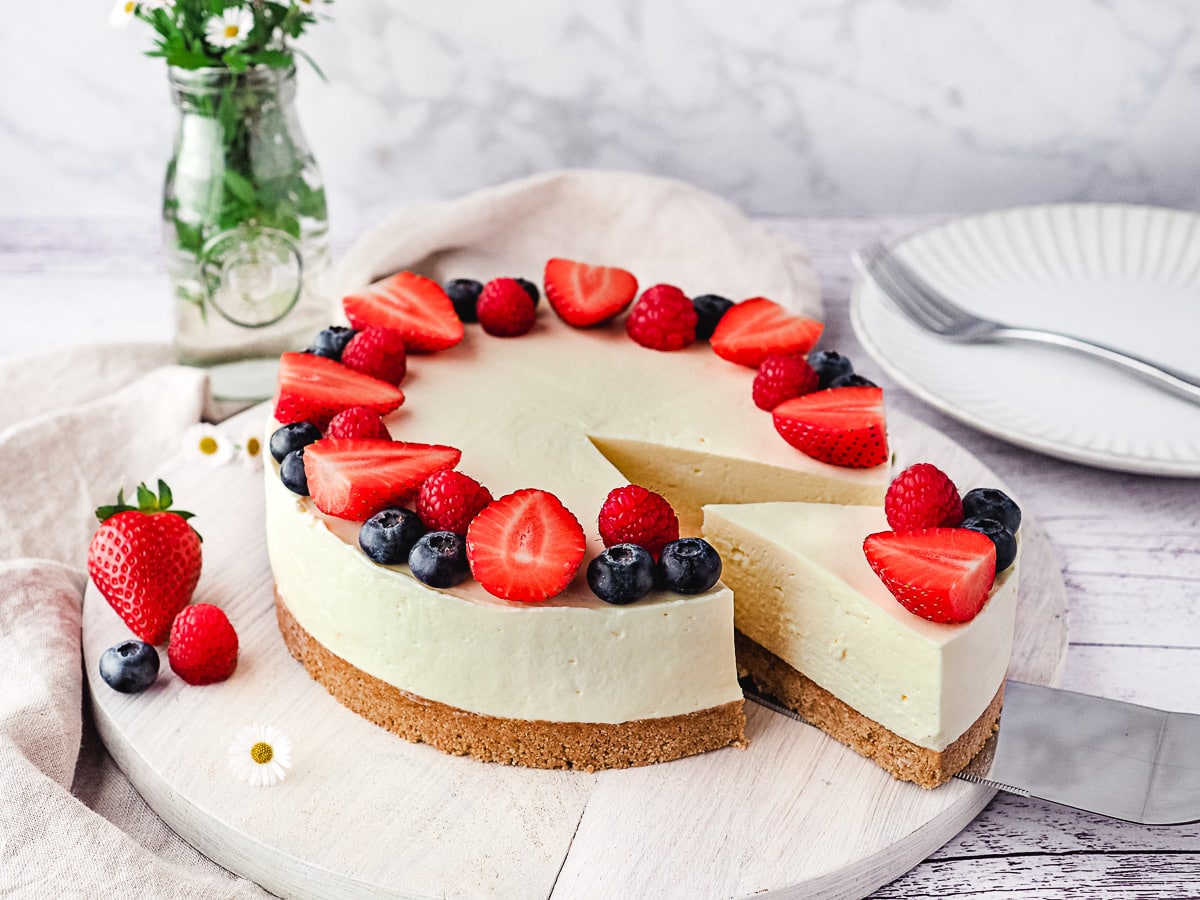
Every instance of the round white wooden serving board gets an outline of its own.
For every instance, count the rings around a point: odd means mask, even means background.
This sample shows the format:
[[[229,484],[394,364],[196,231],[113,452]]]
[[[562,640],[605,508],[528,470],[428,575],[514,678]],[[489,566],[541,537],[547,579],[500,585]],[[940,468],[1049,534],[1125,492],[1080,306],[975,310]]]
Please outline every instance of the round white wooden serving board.
[[[749,749],[726,749],[657,766],[593,773],[532,770],[482,763],[406,742],[343,709],[290,658],[277,631],[264,535],[261,473],[235,464],[219,468],[174,460],[161,472],[203,536],[204,571],[194,600],[223,606],[241,637],[236,674],[218,686],[190,687],[170,671],[165,655],[157,684],[139,696],[114,693],[97,675],[98,656],[130,633],[93,586],[85,597],[83,636],[85,660],[99,731],[117,763],[160,816],[207,856],[284,897],[369,897],[614,898],[860,897],[908,870],[951,838],[987,804],[994,791],[956,779],[932,792],[899,781],[807,725],[747,702]],[[1057,684],[1066,649],[1066,597],[1058,566],[1041,528],[1027,514],[1022,529],[1020,606],[1010,677]],[[227,748],[237,728],[252,721],[276,725],[293,741],[293,766],[285,782],[270,788],[251,788],[235,780],[227,765]],[[929,459],[948,471],[962,489],[1000,483],[974,456],[917,421],[893,413],[890,429],[902,465]],[[265,418],[260,407],[242,416]]]

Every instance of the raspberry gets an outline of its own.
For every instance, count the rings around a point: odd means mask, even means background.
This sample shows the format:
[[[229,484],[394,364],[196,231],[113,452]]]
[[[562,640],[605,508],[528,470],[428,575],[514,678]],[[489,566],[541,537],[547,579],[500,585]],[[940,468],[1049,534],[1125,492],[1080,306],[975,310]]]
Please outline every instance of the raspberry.
[[[634,305],[626,320],[626,331],[633,340],[642,346],[662,351],[678,350],[692,343],[695,339],[698,316],[692,303],[678,288],[661,283],[647,289]]]
[[[656,560],[666,544],[679,538],[679,525],[677,517],[670,504],[662,496],[643,487],[633,484],[611,490],[601,508],[598,523],[600,535],[606,547],[621,543],[637,544],[648,550]]]
[[[508,337],[523,335],[531,329],[536,317],[535,305],[529,294],[515,278],[496,278],[486,284],[476,306],[476,314],[479,322],[485,332],[493,336]]]
[[[332,418],[324,433],[324,438],[373,438],[390,440],[390,435],[380,415],[368,407],[356,406],[345,409]]]
[[[238,653],[238,636],[223,610],[206,602],[186,606],[176,617],[171,628],[168,649],[168,658],[172,670],[188,683],[194,685],[212,684],[227,679],[236,668]]]
[[[406,375],[407,359],[403,333],[395,329],[378,326],[368,326],[352,338],[343,351],[341,357],[342,363],[352,369],[379,379],[393,385],[399,385]]]
[[[754,379],[752,389],[753,401],[758,408],[770,411],[784,401],[817,390],[820,377],[802,356],[789,354],[773,354],[763,360]]]
[[[417,497],[416,511],[426,529],[431,532],[448,531],[464,536],[472,519],[494,499],[489,490],[471,477],[452,469],[445,469],[430,476],[422,484]]]
[[[945,473],[929,463],[918,463],[902,471],[891,483],[885,497],[885,514],[890,527],[897,532],[908,532],[928,528],[957,527],[963,523],[962,501],[955,485]]]

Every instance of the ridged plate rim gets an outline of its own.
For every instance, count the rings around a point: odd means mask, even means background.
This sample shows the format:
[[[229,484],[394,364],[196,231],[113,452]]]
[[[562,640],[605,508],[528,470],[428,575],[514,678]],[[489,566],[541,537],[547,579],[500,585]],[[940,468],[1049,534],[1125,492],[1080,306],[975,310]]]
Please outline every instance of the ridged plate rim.
[[[1109,449],[1093,445],[1098,435],[1045,428],[1034,422],[979,411],[963,396],[962,385],[939,383],[921,372],[902,341],[889,340],[884,326],[899,327],[902,334],[917,335],[918,346],[936,347],[938,352],[959,353],[968,345],[948,345],[903,319],[874,282],[859,272],[851,293],[850,320],[859,342],[892,379],[918,398],[955,419],[1009,443],[1072,462],[1129,473],[1179,477],[1200,477],[1200,438],[1184,440],[1178,453],[1153,452],[1131,449]],[[1194,270],[1188,273],[1186,287],[1196,287],[1196,333],[1200,336],[1200,238],[1200,215],[1184,210],[1124,203],[1050,203],[1019,206],[958,217],[914,231],[892,242],[890,246],[921,270],[920,260],[938,257],[933,245],[971,230],[979,231],[987,227],[1008,229],[1023,228],[1028,239],[1032,218],[1067,220],[1084,225],[1071,233],[1056,233],[1055,241],[1074,241],[1082,259],[1084,240],[1103,240],[1087,230],[1106,217],[1124,233],[1140,219],[1164,223],[1183,236],[1174,238],[1196,257]],[[1163,249],[1150,246],[1144,233],[1132,256],[1141,264]],[[1062,351],[1060,364],[1067,367],[1099,365]],[[986,351],[1014,356],[1022,351],[1019,344],[993,344]],[[1156,388],[1139,386],[1151,403],[1161,402]],[[1184,401],[1166,397],[1166,402],[1178,404],[1182,415],[1192,415]],[[1112,378],[1131,378],[1116,371]],[[1196,416],[1200,417],[1200,407],[1193,407]]]

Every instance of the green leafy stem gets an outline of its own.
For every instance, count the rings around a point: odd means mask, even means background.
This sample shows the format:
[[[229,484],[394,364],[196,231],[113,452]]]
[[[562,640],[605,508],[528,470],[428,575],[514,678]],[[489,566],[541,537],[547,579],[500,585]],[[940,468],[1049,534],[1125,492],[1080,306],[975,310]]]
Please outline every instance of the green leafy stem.
[[[179,248],[199,255],[207,238],[248,222],[281,230],[300,240],[303,219],[323,221],[327,216],[325,193],[315,178],[315,166],[307,149],[298,145],[287,126],[287,117],[279,96],[270,96],[265,88],[240,87],[232,80],[218,94],[187,101],[183,116],[199,116],[213,120],[213,128],[190,134],[185,128],[168,171],[164,214],[174,222]],[[207,160],[207,182],[180,185],[179,160],[191,154]]]
[[[313,8],[332,0],[283,0],[177,0],[174,4],[150,8],[149,4],[139,6],[135,15],[153,27],[157,34],[154,48],[147,55],[164,59],[169,66],[190,70],[217,67],[240,73],[258,65],[285,69],[294,66],[294,55],[301,55],[320,74],[320,70],[308,55],[289,44],[319,19]],[[230,47],[217,47],[205,41],[206,25],[212,17],[221,15],[228,9],[247,9],[252,15],[253,25],[243,40]]]

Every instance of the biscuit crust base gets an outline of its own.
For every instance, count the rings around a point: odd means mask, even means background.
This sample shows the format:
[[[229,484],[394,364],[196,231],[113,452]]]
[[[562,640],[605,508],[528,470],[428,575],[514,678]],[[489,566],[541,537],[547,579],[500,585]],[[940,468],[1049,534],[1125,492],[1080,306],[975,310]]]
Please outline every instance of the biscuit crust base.
[[[875,762],[896,778],[913,782],[925,788],[937,787],[965,767],[997,729],[1003,698],[1003,683],[982,715],[956,741],[940,752],[916,745],[856,711],[766,649],[739,632],[735,632],[735,646],[739,667],[747,671],[758,690],[773,697],[834,738]]]
[[[291,655],[302,663],[307,673],[343,705],[377,725],[415,743],[426,743],[448,754],[470,756],[483,761],[547,769],[577,769],[585,771],[639,766],[671,760],[727,746],[746,747],[743,700],[686,714],[617,724],[518,720],[477,714],[407,693],[364,672],[325,648],[295,620],[276,588],[275,605],[280,632]]]

